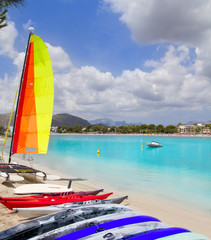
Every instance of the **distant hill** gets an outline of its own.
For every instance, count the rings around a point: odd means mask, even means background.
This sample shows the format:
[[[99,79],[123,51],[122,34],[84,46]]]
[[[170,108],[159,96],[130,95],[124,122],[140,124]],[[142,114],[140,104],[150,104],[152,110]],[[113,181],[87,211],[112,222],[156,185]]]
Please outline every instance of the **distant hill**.
[[[59,114],[53,115],[52,122],[52,126],[66,126],[73,127],[71,126],[82,125],[80,126],[85,127],[91,124],[88,121],[78,117],[65,113],[63,114]],[[7,114],[0,114],[0,126],[2,126],[6,128],[8,125],[9,119],[10,117],[10,113],[5,113]],[[13,116],[11,123],[11,126],[13,126],[14,118],[14,113]]]
[[[111,127],[114,126],[118,127],[121,126],[139,125],[143,124],[141,123],[128,123],[124,121],[114,121],[108,118],[101,118],[103,119],[90,120],[89,122],[93,125],[103,125]]]
[[[205,124],[203,125],[207,124],[211,124],[211,120],[204,120],[202,121],[190,121],[184,124],[185,125],[192,125],[198,123]]]
[[[62,114],[59,114],[53,115],[52,122],[52,126],[65,126],[72,127],[78,125],[82,125],[80,126],[85,127],[91,124],[86,120],[69,114],[65,113]]]
[[[10,117],[10,113],[6,113],[4,114],[0,114],[0,126],[3,126],[5,129],[8,125]],[[13,125],[14,119],[14,115],[13,113],[12,122],[11,120],[11,125]]]

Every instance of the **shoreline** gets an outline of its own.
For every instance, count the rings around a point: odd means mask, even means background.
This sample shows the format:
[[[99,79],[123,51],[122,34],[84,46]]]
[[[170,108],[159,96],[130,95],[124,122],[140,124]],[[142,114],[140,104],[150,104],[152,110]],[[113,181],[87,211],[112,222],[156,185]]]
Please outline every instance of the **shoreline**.
[[[161,220],[161,221],[174,227],[183,227],[193,232],[198,233],[204,234],[206,236],[211,238],[211,233],[210,229],[211,223],[211,213],[206,214],[186,207],[177,202],[173,202],[169,200],[162,198],[156,197],[152,195],[146,194],[142,194],[138,195],[130,193],[127,200],[126,200],[121,204],[126,205],[139,212],[145,214],[155,217]],[[93,190],[97,189],[104,188],[104,193],[114,192],[110,198],[114,198],[127,195],[125,192],[114,189],[110,186],[98,186],[98,184],[93,182],[92,179],[89,179],[85,181],[76,181],[72,182],[72,186],[75,191],[80,191]],[[0,203],[0,211],[2,216],[0,222],[0,231],[4,230],[11,227],[21,223],[28,220],[15,213],[9,210]],[[13,188],[28,182],[24,180],[23,182],[11,184],[0,184],[0,196],[14,196],[13,192]],[[55,174],[64,177],[71,178],[75,178],[76,176],[64,174],[52,169],[43,163],[41,167],[39,163],[33,162],[33,167],[37,169],[41,170],[49,174]],[[16,156],[12,159],[18,163],[27,165],[29,163],[25,160],[23,160]],[[63,185],[67,185],[69,183],[66,181],[49,181],[49,180],[45,183],[59,184]]]
[[[199,134],[195,135],[187,134],[150,134],[132,133],[128,133],[124,134],[120,133],[52,133],[51,131],[50,135],[58,135],[62,136],[69,135],[81,135],[88,136],[86,135],[92,136],[96,136],[94,135],[101,136],[148,136],[148,137],[152,136],[163,137],[194,137],[211,138],[211,134]]]

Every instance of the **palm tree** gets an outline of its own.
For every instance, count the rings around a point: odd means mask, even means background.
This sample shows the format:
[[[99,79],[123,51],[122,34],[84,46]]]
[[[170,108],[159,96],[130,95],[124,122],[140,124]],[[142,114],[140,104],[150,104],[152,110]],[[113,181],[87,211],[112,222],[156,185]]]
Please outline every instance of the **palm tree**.
[[[6,21],[7,17],[6,15],[8,11],[7,8],[11,6],[13,6],[17,7],[21,4],[22,5],[24,1],[25,0],[0,0],[0,29],[7,26],[7,25]]]

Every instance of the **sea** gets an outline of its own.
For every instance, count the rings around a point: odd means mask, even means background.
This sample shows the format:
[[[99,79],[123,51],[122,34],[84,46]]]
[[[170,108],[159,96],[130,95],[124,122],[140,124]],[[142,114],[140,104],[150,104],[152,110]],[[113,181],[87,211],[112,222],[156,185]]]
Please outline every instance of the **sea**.
[[[164,198],[205,212],[211,214],[211,137],[160,136],[144,135],[51,135],[48,150],[48,154],[40,161],[40,157],[34,156],[36,161],[42,162],[49,167],[67,175],[88,179],[97,184],[101,189],[105,186],[110,186],[110,189],[126,192],[129,196],[133,193],[142,194],[150,194],[151,196]],[[147,146],[147,142],[156,141],[163,145],[163,147],[155,148],[151,148]]]

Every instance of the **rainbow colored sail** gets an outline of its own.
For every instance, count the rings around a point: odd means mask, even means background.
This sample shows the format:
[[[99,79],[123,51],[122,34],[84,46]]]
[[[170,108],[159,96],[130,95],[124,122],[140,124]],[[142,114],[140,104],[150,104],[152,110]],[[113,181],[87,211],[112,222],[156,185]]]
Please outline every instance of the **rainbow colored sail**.
[[[54,90],[53,81],[53,74],[50,57],[46,46],[40,37],[39,37],[31,33],[26,60],[23,75],[22,84],[20,87],[20,91],[15,124],[12,145],[12,154],[19,153],[37,153],[46,154],[47,152],[50,131],[53,109]]]

